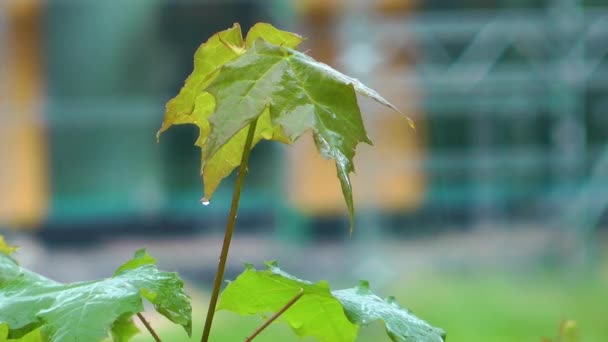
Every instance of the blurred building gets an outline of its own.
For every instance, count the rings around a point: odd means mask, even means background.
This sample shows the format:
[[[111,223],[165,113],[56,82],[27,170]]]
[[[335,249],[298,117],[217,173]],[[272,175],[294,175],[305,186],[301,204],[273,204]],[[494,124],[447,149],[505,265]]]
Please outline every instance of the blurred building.
[[[399,107],[414,118],[418,126],[418,149],[405,149],[398,153],[402,158],[382,157],[389,167],[375,163],[377,178],[383,179],[387,170],[401,169],[401,176],[387,176],[395,188],[408,187],[411,201],[392,214],[406,213],[396,228],[440,226],[470,227],[478,223],[508,222],[512,224],[519,221],[553,225],[567,216],[575,198],[585,198],[596,203],[606,203],[600,189],[605,186],[608,175],[592,170],[605,170],[606,126],[607,52],[604,42],[608,36],[608,8],[602,2],[565,0],[547,1],[311,1],[311,7],[326,16],[332,15],[327,31],[317,36],[334,38],[332,58],[341,69],[365,81],[400,102]],[[599,204],[579,218],[598,222],[606,208]],[[399,180],[412,173],[412,168],[421,167],[423,175],[408,179],[404,186]],[[403,136],[397,132],[391,138],[396,141]],[[375,207],[381,211],[389,206],[382,204]],[[392,191],[381,190],[381,194],[390,195]],[[365,108],[376,117],[375,109]],[[308,25],[316,30],[320,25]],[[392,132],[385,127],[380,132]],[[420,191],[422,196],[410,196]]]
[[[377,89],[417,123],[415,134],[404,119],[363,99],[361,105],[374,147],[360,146],[356,162],[358,174],[354,177],[355,201],[361,215],[373,217],[379,225],[400,231],[432,226],[469,227],[478,222],[535,220],[562,210],[581,190],[605,153],[608,76],[608,6],[601,1],[551,0],[458,1],[386,0],[265,1],[259,0],[132,0],[118,6],[104,1],[14,1],[0,3],[0,57],[3,67],[0,74],[0,188],[4,197],[0,204],[0,227],[42,227],[44,233],[91,232],[177,231],[210,228],[223,221],[231,193],[230,179],[223,184],[210,207],[200,207],[199,153],[192,144],[197,134],[193,127],[177,127],[168,132],[158,146],[153,137],[162,119],[164,103],[178,91],[192,67],[192,56],[198,45],[213,33],[239,21],[245,30],[257,21],[269,21],[309,37],[306,48],[311,54]],[[276,228],[289,237],[345,218],[343,201],[331,162],[318,159],[310,141],[303,140],[287,153],[280,146],[261,144],[254,153],[240,219]],[[593,184],[606,186],[601,172]]]
[[[41,34],[40,30],[41,12],[40,5],[35,1],[3,1],[0,5],[0,66],[0,192],[2,196],[0,203],[0,226],[9,225],[28,227],[39,225],[45,218],[47,209],[48,197],[47,185],[48,181],[47,173],[46,138],[42,103],[44,79],[42,60]]]

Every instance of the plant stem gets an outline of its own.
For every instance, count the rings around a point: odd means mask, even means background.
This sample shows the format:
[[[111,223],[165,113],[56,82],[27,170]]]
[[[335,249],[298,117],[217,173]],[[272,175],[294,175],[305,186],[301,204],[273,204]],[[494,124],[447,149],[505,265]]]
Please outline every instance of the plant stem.
[[[230,211],[226,228],[225,235],[220,256],[211,297],[207,313],[205,324],[201,341],[207,342],[209,338],[212,323],[219,294],[220,289],[223,279],[230,245],[238,209],[241,191],[247,167],[254,135],[257,123],[257,118],[250,123],[245,145],[234,189]]]
[[[141,321],[153,337],[156,342],[162,342],[160,338],[156,333],[148,321],[146,320],[142,314],[138,312],[137,315]]]
[[[276,313],[267,320],[259,327],[248,337],[246,338],[244,342],[250,342],[275,320],[302,297],[304,292],[302,288],[299,293],[295,296],[288,302]]]

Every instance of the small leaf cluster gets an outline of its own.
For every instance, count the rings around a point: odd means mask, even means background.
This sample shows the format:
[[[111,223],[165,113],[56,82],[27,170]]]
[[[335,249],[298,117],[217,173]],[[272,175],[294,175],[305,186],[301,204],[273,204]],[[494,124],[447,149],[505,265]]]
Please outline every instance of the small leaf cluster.
[[[359,327],[379,320],[384,322],[387,333],[393,342],[442,342],[446,339],[443,330],[433,327],[396,303],[394,298],[383,299],[374,294],[366,281],[361,281],[355,288],[331,291],[328,283],[324,281],[314,283],[299,279],[281,270],[275,262],[266,263],[266,270],[256,270],[252,265],[247,265],[246,270],[227,286],[220,299],[218,310],[224,309],[243,315],[258,314],[262,316],[277,311],[299,292],[303,292],[303,296],[280,317],[288,324],[298,336],[312,336],[323,342],[351,342],[355,340]]]
[[[143,299],[149,301],[158,312],[173,322],[182,326],[190,336],[192,325],[190,299],[183,290],[183,282],[176,273],[158,271],[156,261],[144,250],[138,250],[133,258],[118,268],[112,277],[103,280],[63,284],[59,283],[19,266],[7,251],[12,252],[15,248],[6,244],[0,235],[0,341],[19,341],[24,342],[49,341],[53,342],[84,341],[99,341],[110,336],[115,341],[127,341],[140,331],[133,323],[132,316],[143,310]]]

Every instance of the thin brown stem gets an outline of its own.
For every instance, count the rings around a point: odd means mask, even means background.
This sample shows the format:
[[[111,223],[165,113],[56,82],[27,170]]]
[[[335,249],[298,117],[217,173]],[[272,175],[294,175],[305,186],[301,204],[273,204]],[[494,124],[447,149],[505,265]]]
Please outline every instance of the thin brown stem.
[[[246,141],[234,189],[230,211],[226,228],[225,235],[220,256],[211,297],[208,309],[202,337],[200,341],[205,342],[209,341],[210,332],[213,319],[221,285],[223,280],[230,245],[232,237],[239,204],[240,196],[245,174],[246,172],[255,130],[256,129],[257,119],[250,123]]]
[[[137,315],[141,321],[150,333],[156,342],[162,342],[160,338],[154,330],[150,324],[144,317],[141,313],[137,313]]]
[[[293,305],[302,297],[304,292],[302,288],[299,293],[295,296],[288,302],[276,313],[267,320],[250,335],[246,338],[244,342],[249,342],[253,340],[258,335],[267,327],[281,315],[288,309]]]

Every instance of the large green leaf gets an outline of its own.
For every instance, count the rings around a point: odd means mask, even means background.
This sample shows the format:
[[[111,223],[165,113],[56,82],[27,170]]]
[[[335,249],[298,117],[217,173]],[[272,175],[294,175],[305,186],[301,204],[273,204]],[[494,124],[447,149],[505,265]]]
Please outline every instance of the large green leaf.
[[[232,282],[227,287],[221,295],[218,310],[225,309],[244,315],[258,314],[264,316],[278,311],[302,290],[304,295],[279,317],[288,323],[299,336],[312,336],[322,341],[355,341],[359,326],[366,325],[378,320],[383,320],[389,337],[395,342],[442,342],[446,339],[443,330],[432,326],[415,316],[408,310],[400,307],[393,298],[383,300],[370,291],[368,283],[363,281],[355,288],[331,291],[326,281],[314,283],[299,279],[279,269],[275,263],[267,263],[267,270],[257,270],[250,266]]]
[[[277,29],[267,23],[258,23],[251,28],[244,42],[240,27],[237,23],[230,29],[215,34],[206,42],[199,47],[194,57],[194,70],[177,96],[168,102],[163,123],[157,135],[158,137],[173,125],[180,124],[193,124],[199,127],[199,136],[196,143],[202,150],[201,172],[204,186],[205,200],[209,200],[219,185],[222,179],[226,177],[239,165],[243,151],[247,134],[246,129],[236,132],[228,144],[223,145],[212,157],[206,158],[204,153],[206,144],[210,131],[209,117],[214,110],[216,103],[214,97],[204,91],[207,86],[219,73],[223,65],[244,53],[246,48],[252,45],[255,40],[263,39],[273,44],[294,48],[302,42],[303,38],[295,34]],[[253,141],[252,147],[263,139],[271,139],[288,142],[279,129],[272,126],[268,112],[259,119]]]
[[[331,342],[354,341],[357,331],[357,326],[348,320],[339,301],[330,292],[329,285],[325,282],[312,283],[298,279],[283,272],[274,263],[267,263],[267,270],[257,270],[249,266],[237,279],[229,284],[222,294],[218,306],[218,310],[226,309],[244,315],[251,315],[256,314],[265,315],[279,311],[286,303],[303,290],[303,295],[297,302],[281,315],[281,319],[289,324],[294,331],[300,336],[312,336],[322,341]]]
[[[349,77],[295,50],[304,38],[294,34],[279,30],[268,24],[260,23],[253,26],[243,42],[239,25],[216,34],[200,47],[195,56],[195,68],[177,97],[169,101],[160,134],[174,124],[190,123],[199,126],[200,134],[196,143],[202,150],[201,172],[204,185],[204,202],[209,201],[222,179],[228,176],[240,163],[247,134],[247,126],[254,120],[258,120],[253,140],[252,147],[263,139],[290,143],[296,140],[307,130],[312,130],[315,142],[321,155],[335,161],[338,176],[353,228],[354,208],[350,175],[354,170],[353,159],[356,147],[361,142],[372,144],[365,131],[355,93],[369,97],[386,106],[396,110],[386,99],[357,80]]]
[[[238,133],[244,129],[253,120],[269,112],[272,127],[279,127],[290,142],[294,141],[307,130],[312,130],[315,142],[320,153],[325,157],[335,160],[338,175],[351,220],[351,231],[354,211],[349,174],[354,171],[353,159],[358,142],[372,143],[366,134],[356,96],[356,92],[372,98],[382,104],[394,109],[392,105],[377,93],[357,80],[342,74],[328,66],[318,62],[304,54],[284,46],[273,45],[263,40],[257,40],[254,45],[239,57],[225,64],[206,90],[215,97],[215,111],[209,118],[212,128],[203,157],[209,160]]]
[[[393,341],[400,342],[443,342],[445,338],[445,334],[443,330],[434,327],[415,316],[408,310],[400,307],[393,298],[383,300],[371,291],[367,282],[361,281],[358,287],[348,289],[333,291],[332,294],[341,302],[348,317],[352,322],[361,325],[366,325],[376,320],[380,320],[384,321],[387,333]]]
[[[113,277],[97,281],[63,284],[54,281],[20,267],[14,260],[4,254],[0,254],[0,333],[3,325],[10,327],[8,338],[18,338],[38,329],[47,341],[99,341],[107,337],[111,333],[115,341],[126,341],[134,334],[135,328],[130,317],[143,310],[143,297],[152,303],[157,311],[172,321],[183,326],[189,335],[191,331],[191,309],[189,298],[183,291],[183,282],[175,273],[161,272],[156,268],[154,259],[143,250],[137,251],[134,258],[118,268]]]

